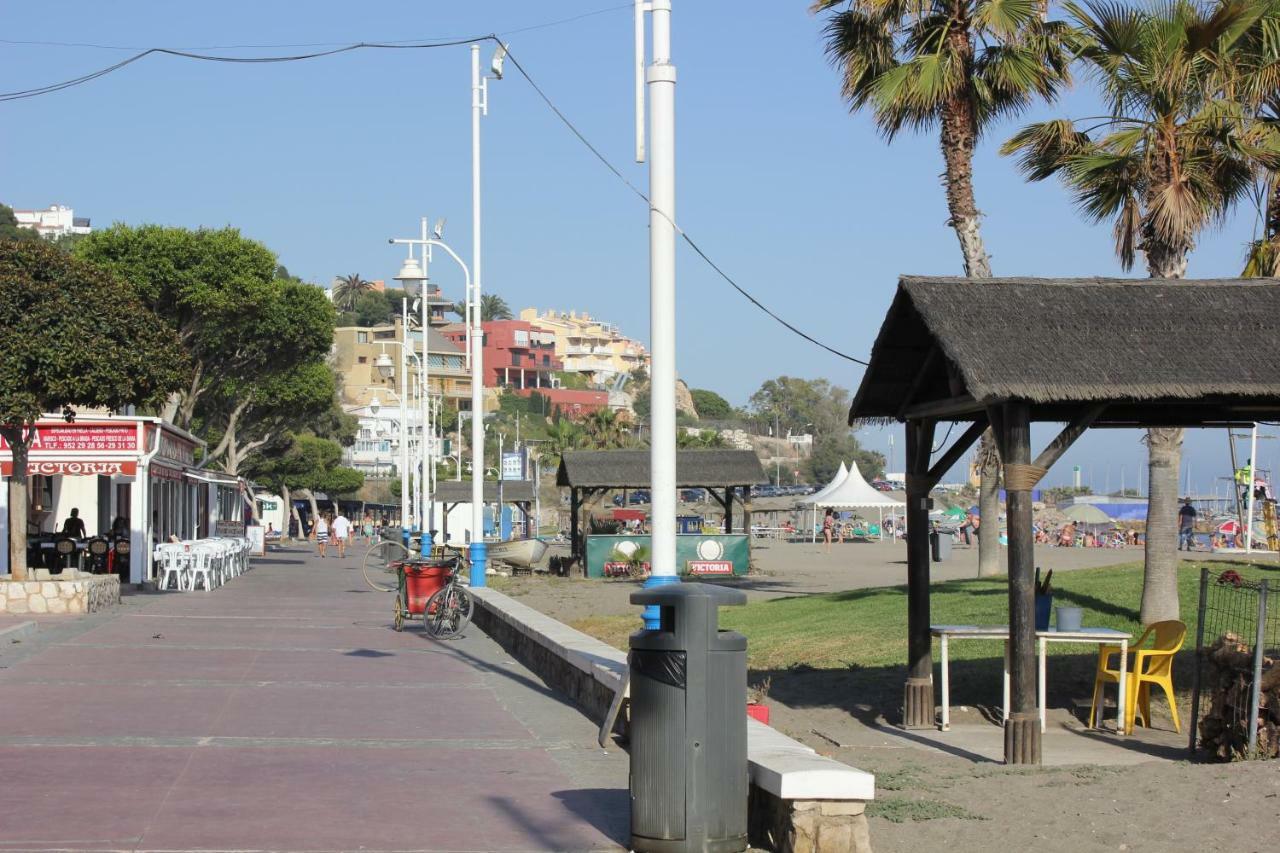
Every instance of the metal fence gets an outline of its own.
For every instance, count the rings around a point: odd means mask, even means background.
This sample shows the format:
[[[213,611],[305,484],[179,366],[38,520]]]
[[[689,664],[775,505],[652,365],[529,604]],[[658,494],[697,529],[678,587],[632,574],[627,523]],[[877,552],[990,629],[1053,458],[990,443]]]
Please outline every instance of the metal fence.
[[[1194,755],[1198,746],[1213,746],[1222,758],[1258,758],[1260,716],[1263,711],[1273,719],[1264,722],[1267,745],[1264,756],[1276,752],[1276,720],[1280,720],[1280,708],[1268,707],[1261,694],[1265,667],[1271,669],[1280,653],[1280,588],[1269,587],[1267,580],[1249,581],[1232,569],[1218,571],[1201,568],[1189,748]],[[1201,714],[1202,693],[1208,693],[1209,706],[1203,718]],[[1200,732],[1203,719],[1210,731]],[[1213,744],[1198,742],[1198,736]]]

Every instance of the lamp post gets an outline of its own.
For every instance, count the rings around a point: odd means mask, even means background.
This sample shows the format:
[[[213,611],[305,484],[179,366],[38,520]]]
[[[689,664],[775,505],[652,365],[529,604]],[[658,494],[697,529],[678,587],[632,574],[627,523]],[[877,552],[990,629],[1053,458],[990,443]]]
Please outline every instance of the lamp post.
[[[651,337],[652,345],[651,361],[650,444],[652,523],[651,554],[653,570],[646,587],[676,583],[676,497],[675,227],[675,100],[676,69],[671,60],[671,0],[635,0],[636,39],[637,161],[644,162],[643,105],[646,87],[649,104],[649,134],[648,143],[650,216],[649,221]],[[640,86],[639,77],[644,57],[644,10],[650,10],[652,27],[652,59],[644,75],[646,86]],[[644,610],[645,627],[652,629],[660,628],[659,607],[651,606]]]
[[[502,66],[506,53],[506,46],[500,45],[493,56],[490,75],[482,75],[480,68],[480,46],[474,43],[470,48],[471,70],[472,190],[472,280],[467,304],[468,350],[472,375],[472,441],[474,458],[472,482],[472,540],[470,548],[472,586],[486,586],[487,548],[484,541],[483,524],[483,347],[483,334],[480,312],[482,274],[481,230],[480,129],[482,115],[487,115],[488,101],[488,79],[502,79]]]
[[[421,219],[422,237],[420,241],[397,241],[410,243],[410,252],[395,280],[400,281],[407,297],[418,299],[420,307],[420,322],[423,339],[423,355],[419,363],[420,398],[422,431],[420,460],[421,464],[415,496],[417,509],[416,518],[421,535],[420,554],[425,557],[430,555],[431,547],[430,520],[426,514],[428,501],[427,472],[430,456],[425,443],[429,430],[429,415],[427,398],[429,387],[428,380],[429,360],[428,345],[429,313],[427,285],[428,279],[427,269],[430,258],[430,251],[427,242],[427,218]],[[412,247],[415,243],[422,245],[422,265],[412,254]],[[406,349],[411,347],[407,322],[404,328]]]
[[[481,365],[479,358],[477,332],[479,321],[478,289],[474,287],[471,271],[456,252],[440,239],[444,224],[441,220],[429,237],[415,238],[391,238],[388,243],[422,246],[424,254],[434,247],[440,249],[456,262],[463,272],[465,291],[473,297],[468,302],[468,312],[474,322],[471,329],[470,342],[473,351],[472,366],[472,398],[473,412],[482,412],[483,405]],[[473,476],[473,528],[471,586],[484,586],[483,507],[483,476],[477,479]],[[483,471],[483,433],[479,418],[473,416],[473,451],[476,470]],[[430,532],[423,530],[423,555],[429,554]],[[424,356],[427,338],[426,313],[426,296],[424,292]],[[478,529],[481,547],[478,554],[478,567],[474,537]],[[427,280],[424,274],[421,281]],[[424,382],[426,376],[424,364]]]
[[[397,398],[400,412],[400,441],[401,513],[402,543],[408,548],[411,536],[410,527],[412,489],[410,475],[409,441],[410,431],[408,411],[408,361],[411,357],[422,373],[422,363],[407,342],[393,341],[383,341],[382,346],[390,345],[400,347],[400,382],[401,390],[398,396],[389,388],[383,389]],[[395,365],[384,349],[375,360],[375,367],[381,379],[389,379],[395,374]],[[402,300],[402,326],[407,318],[407,300]],[[376,397],[369,407],[376,416]]]

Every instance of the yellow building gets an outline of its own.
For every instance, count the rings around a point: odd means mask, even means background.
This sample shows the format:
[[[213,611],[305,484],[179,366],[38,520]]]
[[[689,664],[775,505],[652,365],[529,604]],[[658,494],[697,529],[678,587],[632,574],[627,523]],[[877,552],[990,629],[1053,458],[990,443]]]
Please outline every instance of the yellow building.
[[[402,325],[398,321],[394,324],[365,327],[342,327],[335,329],[333,353],[334,365],[341,378],[341,402],[346,406],[362,406],[368,404],[376,394],[383,403],[395,400],[400,388],[401,346],[404,339]],[[429,332],[428,386],[433,394],[441,394],[460,410],[470,410],[471,381],[463,350],[432,328]],[[378,356],[385,352],[393,364],[390,377],[383,378],[377,368]],[[410,329],[411,348],[421,357],[423,333],[418,329]],[[409,359],[408,383],[410,388],[418,388],[418,369],[413,360]]]
[[[621,374],[629,373],[638,368],[649,371],[649,355],[642,344],[621,334],[616,325],[602,322],[585,313],[556,311],[551,310],[541,313],[535,307],[521,310],[519,319],[529,322],[540,329],[553,334],[555,356],[564,363],[563,371],[586,374],[595,383],[608,383]]]

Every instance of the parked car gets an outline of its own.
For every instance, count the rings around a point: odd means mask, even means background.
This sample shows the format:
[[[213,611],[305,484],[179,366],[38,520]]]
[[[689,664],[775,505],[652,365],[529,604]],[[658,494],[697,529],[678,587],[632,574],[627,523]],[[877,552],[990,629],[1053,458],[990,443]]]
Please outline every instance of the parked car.
[[[679,494],[680,500],[691,503],[700,502],[706,500],[706,494],[704,489],[698,488],[687,488],[680,490]]]

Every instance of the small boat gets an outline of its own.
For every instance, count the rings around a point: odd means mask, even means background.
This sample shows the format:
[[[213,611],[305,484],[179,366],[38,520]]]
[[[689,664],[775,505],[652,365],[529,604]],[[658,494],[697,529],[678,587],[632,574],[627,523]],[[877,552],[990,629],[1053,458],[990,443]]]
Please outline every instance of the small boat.
[[[487,547],[487,555],[489,559],[503,562],[516,567],[525,568],[531,568],[541,561],[548,548],[547,543],[536,538],[490,542]]]

